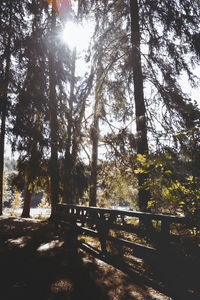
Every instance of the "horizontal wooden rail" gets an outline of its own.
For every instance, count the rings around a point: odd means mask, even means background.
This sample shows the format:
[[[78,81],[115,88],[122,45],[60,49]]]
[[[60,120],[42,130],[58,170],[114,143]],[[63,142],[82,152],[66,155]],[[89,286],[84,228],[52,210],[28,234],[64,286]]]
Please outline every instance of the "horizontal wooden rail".
[[[158,249],[133,242],[117,236],[117,233],[115,237],[110,234],[110,230],[117,232],[121,231],[131,233],[137,233],[142,231],[138,227],[131,224],[132,219],[136,218],[145,223],[143,224],[152,224],[152,220],[161,222],[160,226],[159,239],[167,242],[170,235],[170,224],[187,224],[187,219],[182,216],[177,216],[162,214],[155,214],[147,212],[129,211],[120,210],[76,205],[58,204],[56,208],[56,222],[60,223],[64,222],[75,225],[79,234],[85,234],[94,237],[98,237],[101,245],[101,250],[104,255],[107,253],[107,241],[111,242],[122,247],[127,247],[134,250],[134,254],[137,254],[137,256],[155,253]],[[154,236],[158,237],[158,233],[153,226],[149,226],[145,234],[150,236],[151,238]]]
[[[71,215],[80,216],[96,215],[103,214],[106,216],[106,214],[109,214],[113,216],[121,216],[136,217],[140,218],[141,217],[150,219],[154,220],[158,220],[163,221],[161,220],[167,221],[171,223],[186,223],[186,218],[182,216],[177,216],[165,214],[156,214],[147,212],[131,211],[120,210],[116,209],[112,209],[93,207],[84,206],[78,205],[58,204],[57,207],[57,212],[61,213],[66,214],[66,213]]]

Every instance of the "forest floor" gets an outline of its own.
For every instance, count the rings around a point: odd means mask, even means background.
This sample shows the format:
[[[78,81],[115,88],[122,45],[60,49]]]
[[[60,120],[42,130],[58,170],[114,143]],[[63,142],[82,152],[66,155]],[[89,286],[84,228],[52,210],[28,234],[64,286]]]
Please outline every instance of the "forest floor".
[[[136,273],[124,272],[92,256],[75,246],[73,237],[69,234],[64,237],[57,232],[53,223],[45,221],[2,216],[0,219],[0,299],[5,300],[17,299],[24,300],[121,300],[146,300],[151,299],[158,300],[177,299],[179,300],[200,299],[200,291],[194,290],[185,292],[186,288],[184,281],[176,281],[177,276],[183,276],[183,269],[179,270],[181,274],[176,273],[171,269],[172,274],[169,276],[173,282],[173,288],[168,288],[167,284],[162,289],[158,279],[151,280],[150,275],[144,276],[140,276]],[[157,268],[161,267],[160,262],[155,262]],[[162,267],[170,266],[167,261]],[[197,274],[197,285],[200,278]]]

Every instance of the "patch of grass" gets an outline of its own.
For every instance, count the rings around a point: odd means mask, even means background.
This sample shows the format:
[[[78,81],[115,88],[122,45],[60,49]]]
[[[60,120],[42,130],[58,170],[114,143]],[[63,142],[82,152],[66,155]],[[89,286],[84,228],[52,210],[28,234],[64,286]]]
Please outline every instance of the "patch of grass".
[[[31,216],[32,219],[41,220],[47,220],[48,218],[48,217],[41,214],[37,214],[39,215],[33,217]]]

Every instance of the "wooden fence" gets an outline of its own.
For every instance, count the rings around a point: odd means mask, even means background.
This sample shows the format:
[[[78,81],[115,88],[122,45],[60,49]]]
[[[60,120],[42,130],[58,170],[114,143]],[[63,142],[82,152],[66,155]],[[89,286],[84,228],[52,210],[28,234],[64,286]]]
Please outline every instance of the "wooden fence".
[[[124,247],[132,249],[134,256],[143,257],[150,254],[155,254],[177,236],[171,233],[173,224],[178,224],[187,225],[186,217],[161,214],[156,214],[144,212],[119,210],[93,207],[89,207],[76,205],[58,204],[56,210],[56,222],[58,226],[68,225],[71,228],[75,228],[78,235],[87,235],[98,239],[101,246],[101,254],[104,256],[108,254],[109,242],[122,248]],[[133,236],[140,241],[145,237],[149,243],[135,242]],[[148,228],[145,225],[145,230],[138,226],[139,220],[141,224],[146,224]],[[118,234],[121,232],[126,234]]]

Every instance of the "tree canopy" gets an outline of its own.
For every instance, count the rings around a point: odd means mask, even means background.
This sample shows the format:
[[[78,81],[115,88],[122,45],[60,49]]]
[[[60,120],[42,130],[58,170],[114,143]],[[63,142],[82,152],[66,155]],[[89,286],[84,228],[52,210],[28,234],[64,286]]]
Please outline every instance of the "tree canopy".
[[[190,94],[185,92],[183,76],[187,78],[188,89],[198,88],[200,76],[195,71],[199,66],[199,53],[200,36],[199,31],[200,1],[185,1],[166,0],[162,1],[136,0],[90,0],[62,1],[63,10],[61,15],[59,1],[21,1],[21,5],[15,1],[1,1],[0,7],[1,43],[0,49],[1,83],[0,98],[1,134],[0,157],[0,201],[2,205],[5,138],[11,142],[13,151],[18,153],[18,176],[24,185],[24,205],[23,216],[30,216],[30,195],[39,187],[49,195],[53,216],[57,202],[74,203],[85,202],[92,206],[101,205],[108,206],[116,202],[128,201],[130,206],[137,207],[141,210],[166,209],[176,212],[181,209],[185,213],[198,210],[200,175],[196,168],[199,156],[199,99],[193,99]],[[62,38],[62,33],[69,22],[82,26],[91,26],[93,30],[87,48],[79,52],[78,45],[71,48]],[[184,192],[191,200],[180,200]]]

